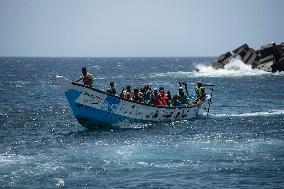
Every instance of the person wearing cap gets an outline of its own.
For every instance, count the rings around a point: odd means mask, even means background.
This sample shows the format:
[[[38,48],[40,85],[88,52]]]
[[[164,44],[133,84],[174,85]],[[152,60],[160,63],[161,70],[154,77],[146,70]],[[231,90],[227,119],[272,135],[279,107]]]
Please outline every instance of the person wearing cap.
[[[76,82],[78,82],[82,80],[83,80],[83,83],[85,86],[92,87],[94,82],[94,78],[92,74],[88,72],[86,67],[82,67],[82,76],[77,79]]]
[[[187,96],[185,94],[182,87],[180,87],[178,88],[178,92],[173,98],[173,106],[177,106],[186,105],[188,102]]]
[[[114,86],[114,82],[112,81],[111,81],[109,86],[107,90],[107,94],[114,95],[116,95],[116,90]]]
[[[198,102],[196,101],[203,100],[206,96],[206,90],[201,81],[199,81],[198,80],[197,85],[195,89],[196,95],[197,97],[195,101]]]

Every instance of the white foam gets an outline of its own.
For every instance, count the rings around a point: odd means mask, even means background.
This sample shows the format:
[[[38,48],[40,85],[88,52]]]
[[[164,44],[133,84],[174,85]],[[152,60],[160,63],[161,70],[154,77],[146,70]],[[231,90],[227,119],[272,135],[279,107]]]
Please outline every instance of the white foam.
[[[230,78],[233,77],[254,76],[271,74],[270,72],[266,72],[262,70],[254,69],[249,65],[246,65],[238,56],[237,58],[231,59],[228,64],[225,65],[224,69],[216,69],[211,66],[200,64],[196,66],[194,71],[192,72],[177,71],[177,72],[156,73],[152,73],[150,74],[150,78],[166,78],[164,77],[173,78],[187,78],[208,77],[226,77]]]
[[[63,179],[61,178],[55,178],[56,182],[57,180],[56,186],[61,187],[63,187],[65,184]]]
[[[237,114],[211,114],[208,116],[215,117],[256,117],[271,116],[280,115],[284,115],[284,110],[268,110],[270,111],[256,112],[252,112]]]
[[[28,160],[32,158],[28,156],[23,156],[15,154],[11,154],[5,153],[4,154],[0,154],[0,167],[14,164],[19,164],[19,163],[23,164]]]
[[[194,71],[193,74],[194,77],[236,77],[249,76],[253,76],[269,74],[271,73],[263,71],[262,70],[254,69],[249,65],[247,65],[240,60],[240,58],[236,57],[238,58],[231,59],[229,62],[229,63],[224,66],[224,69],[215,69],[211,66],[203,65],[197,65],[195,69],[199,71]]]

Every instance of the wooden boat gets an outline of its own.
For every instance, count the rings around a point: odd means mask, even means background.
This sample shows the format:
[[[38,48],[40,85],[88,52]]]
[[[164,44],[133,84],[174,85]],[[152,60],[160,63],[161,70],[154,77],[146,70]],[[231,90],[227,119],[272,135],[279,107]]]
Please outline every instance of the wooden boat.
[[[77,120],[84,126],[88,128],[101,128],[127,122],[128,123],[136,123],[134,122],[145,123],[172,122],[182,120],[188,120],[208,113],[211,101],[210,95],[207,95],[205,99],[195,104],[187,106],[177,106],[165,107],[142,103],[132,101],[108,94],[100,90],[69,81],[59,75],[57,78],[59,82],[63,87],[65,91],[65,95]]]

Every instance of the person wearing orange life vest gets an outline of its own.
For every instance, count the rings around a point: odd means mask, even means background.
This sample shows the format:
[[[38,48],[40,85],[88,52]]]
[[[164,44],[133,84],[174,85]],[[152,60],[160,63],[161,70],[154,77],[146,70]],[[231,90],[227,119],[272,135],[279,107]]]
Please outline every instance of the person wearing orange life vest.
[[[163,106],[163,102],[162,104],[160,96],[158,93],[158,92],[157,88],[154,88],[153,97],[153,102],[151,102],[155,105],[158,105]]]
[[[124,87],[120,95],[120,97],[125,99],[132,100],[133,100],[133,93],[131,91],[131,87],[132,86],[128,85],[126,86],[126,90],[124,90]]]
[[[168,103],[168,93],[167,95],[164,91],[164,89],[165,88],[161,87],[159,89],[159,95],[161,103],[161,104],[164,108]]]
[[[92,87],[94,82],[94,78],[92,74],[88,72],[86,67],[82,67],[82,76],[77,79],[76,82],[78,82],[82,80],[83,80],[83,84],[89,87]]]

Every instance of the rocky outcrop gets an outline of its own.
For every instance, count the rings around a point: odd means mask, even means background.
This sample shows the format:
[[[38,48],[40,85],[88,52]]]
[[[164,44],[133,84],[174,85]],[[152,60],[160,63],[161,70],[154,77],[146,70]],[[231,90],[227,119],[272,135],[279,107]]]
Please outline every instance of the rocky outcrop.
[[[239,47],[235,49],[231,52],[227,52],[223,54],[218,57],[211,63],[209,65],[216,69],[222,69],[232,58],[236,58],[237,56],[246,64],[251,65],[253,69],[260,69],[265,71],[270,72],[284,71],[284,42],[278,45],[277,46],[274,42],[261,46],[261,48],[257,50],[251,48],[246,44],[244,44]]]

